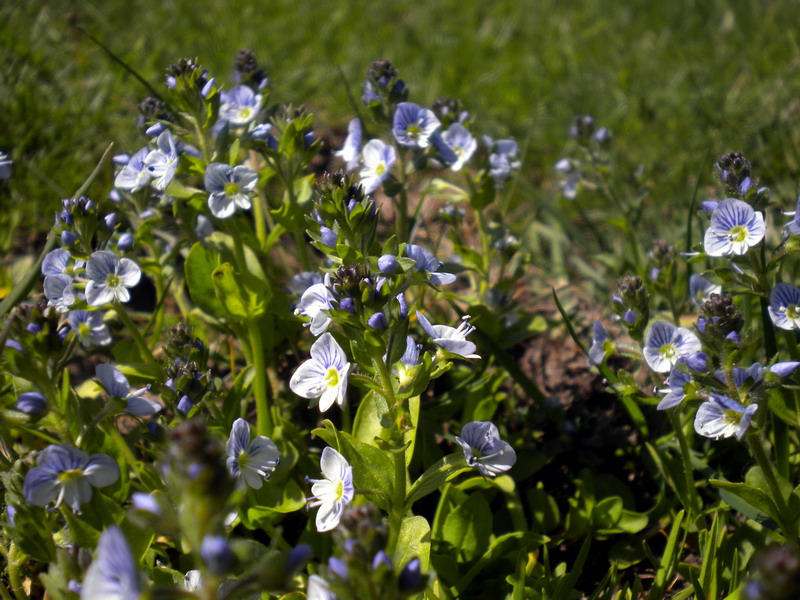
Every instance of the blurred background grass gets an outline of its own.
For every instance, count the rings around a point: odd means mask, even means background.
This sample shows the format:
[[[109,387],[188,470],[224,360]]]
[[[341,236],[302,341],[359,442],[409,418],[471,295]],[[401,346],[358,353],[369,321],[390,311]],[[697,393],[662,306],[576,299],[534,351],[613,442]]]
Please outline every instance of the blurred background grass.
[[[86,177],[110,140],[119,152],[138,149],[144,139],[135,127],[136,106],[147,90],[72,26],[77,23],[104,43],[154,85],[161,85],[165,66],[184,56],[195,57],[222,81],[228,81],[236,50],[252,48],[272,80],[272,101],[307,105],[322,123],[344,125],[353,113],[340,73],[340,67],[357,97],[370,60],[392,59],[411,89],[411,99],[425,105],[444,94],[461,99],[472,113],[477,131],[516,137],[527,150],[514,202],[536,208],[527,214],[548,219],[573,220],[571,204],[557,196],[553,166],[564,152],[570,120],[577,114],[590,114],[613,131],[623,173],[643,164],[651,192],[645,207],[653,237],[677,235],[698,174],[711,185],[711,159],[728,150],[742,150],[753,164],[755,172],[776,188],[783,205],[792,205],[799,168],[800,56],[797,2],[789,0],[759,1],[696,0],[603,2],[544,0],[347,1],[278,0],[258,3],[240,0],[86,1],[6,1],[0,5],[0,124],[0,149],[10,151],[16,164],[1,228],[20,235],[45,229],[61,197],[71,194]],[[2,247],[7,250],[13,238],[6,232]],[[114,175],[108,166],[105,183]]]

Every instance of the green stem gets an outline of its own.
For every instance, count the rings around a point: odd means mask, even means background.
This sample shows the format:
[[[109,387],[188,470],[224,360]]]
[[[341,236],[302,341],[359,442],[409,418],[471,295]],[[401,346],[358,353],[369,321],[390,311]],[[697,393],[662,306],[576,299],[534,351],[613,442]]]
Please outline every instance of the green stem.
[[[781,525],[784,529],[788,541],[792,542],[797,539],[797,530],[795,518],[789,511],[784,495],[781,489],[772,463],[767,454],[762,441],[756,433],[751,433],[748,437],[749,443],[758,464],[761,468],[780,516]]]
[[[142,336],[138,328],[133,322],[125,309],[117,299],[113,304],[116,313],[133,338],[145,362],[154,369],[154,375],[159,374],[161,367],[154,357],[151,350]]]
[[[479,289],[480,297],[483,297],[490,283],[490,256],[491,258],[490,242],[486,228],[486,224],[482,209],[475,210],[482,251],[482,263],[483,277],[479,284]]]
[[[250,327],[250,339],[252,364],[254,371],[254,391],[257,419],[257,435],[270,436],[274,427],[267,394],[266,369],[261,327],[257,319],[252,319]]]
[[[7,568],[10,583],[15,596],[20,600],[25,600],[28,596],[23,589],[20,576],[20,566],[18,556],[19,553],[16,544],[12,543],[9,550]]]
[[[700,518],[702,511],[702,502],[696,487],[694,477],[694,470],[691,461],[691,450],[683,426],[679,412],[670,410],[668,413],[677,437],[679,445],[688,497],[690,505],[686,507],[689,521],[694,524],[696,519]]]

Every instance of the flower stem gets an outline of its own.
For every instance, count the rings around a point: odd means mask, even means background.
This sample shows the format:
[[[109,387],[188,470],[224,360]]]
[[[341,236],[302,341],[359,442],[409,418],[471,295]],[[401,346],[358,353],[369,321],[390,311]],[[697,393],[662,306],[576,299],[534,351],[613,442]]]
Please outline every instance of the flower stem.
[[[145,362],[154,369],[154,375],[159,373],[161,368],[157,360],[155,359],[151,350],[142,336],[138,328],[133,322],[122,304],[118,300],[113,303],[116,313],[133,338],[135,343],[139,349],[141,355]]]
[[[257,435],[270,436],[274,427],[267,392],[266,369],[261,328],[257,319],[253,319],[250,328],[251,355],[254,372],[254,393],[256,406],[257,424]]]
[[[696,487],[694,477],[694,470],[691,461],[691,450],[683,426],[680,415],[677,411],[666,411],[668,412],[674,428],[679,445],[688,497],[690,504],[686,507],[690,522],[694,523],[696,519],[700,518],[702,511],[702,501]]]
[[[749,443],[758,464],[761,468],[780,516],[781,525],[784,529],[784,533],[789,541],[797,540],[797,532],[796,521],[790,513],[783,493],[781,489],[772,464],[764,448],[763,442],[756,433],[751,433],[748,437]]]

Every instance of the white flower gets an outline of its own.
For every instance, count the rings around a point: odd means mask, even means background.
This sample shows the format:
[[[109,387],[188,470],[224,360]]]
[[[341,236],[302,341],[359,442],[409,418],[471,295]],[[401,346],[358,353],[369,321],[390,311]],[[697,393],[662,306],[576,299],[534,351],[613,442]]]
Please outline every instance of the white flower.
[[[145,146],[135,153],[121,170],[117,173],[114,185],[118,188],[135,192],[142,189],[148,185],[151,177],[151,173],[147,168],[145,163],[150,150]]]
[[[416,315],[420,324],[423,329],[430,337],[434,343],[449,353],[465,358],[476,359],[482,358],[475,353],[476,345],[472,342],[466,340],[466,336],[476,329],[468,323],[469,316],[462,317],[462,321],[457,328],[444,325],[432,325],[430,322],[421,312],[417,311]]]
[[[327,286],[323,283],[317,283],[310,286],[303,292],[296,312],[311,318],[310,330],[313,335],[317,336],[326,331],[332,321],[331,317],[327,315],[324,311],[333,308],[334,297]]]
[[[158,149],[151,151],[145,159],[145,167],[147,172],[152,179],[152,184],[157,190],[162,191],[167,187],[175,175],[179,158],[175,138],[168,129],[160,134],[157,140]]]
[[[330,333],[325,333],[310,347],[311,358],[303,363],[293,375],[290,381],[290,387],[295,394],[308,399],[319,398],[319,407],[321,412],[327,411],[335,402],[340,405],[344,402],[350,365],[344,352]]]
[[[307,600],[336,600],[336,596],[330,589],[326,581],[321,577],[317,575],[311,575],[308,580],[306,595]]]
[[[364,193],[369,194],[379,187],[389,174],[390,170],[396,161],[396,152],[393,146],[386,144],[378,139],[373,139],[365,145],[362,154],[362,158],[364,166],[360,171],[361,183],[364,189]]]
[[[311,491],[314,496],[308,499],[308,508],[319,507],[316,519],[316,527],[319,532],[329,531],[337,527],[344,508],[352,501],[355,491],[352,476],[352,468],[344,457],[332,447],[327,447],[323,450],[320,462],[321,469],[324,479],[318,480],[308,479],[308,482],[313,483]]]
[[[98,543],[95,559],[88,570],[81,588],[80,596],[82,600],[137,600],[140,596],[140,587],[139,576],[134,558],[126,540],[120,529],[116,525],[112,525],[103,532]]]
[[[99,251],[92,254],[86,264],[85,276],[89,279],[86,288],[86,298],[89,305],[95,307],[102,306],[116,300],[126,303],[130,298],[130,294],[127,288],[135,286],[139,282],[141,275],[140,268],[132,260],[125,258],[120,259],[116,254],[110,251]]]
[[[226,463],[231,474],[246,485],[255,489],[261,489],[264,478],[269,478],[270,472],[274,471],[279,462],[279,452],[273,441],[264,436],[257,436],[251,441],[249,424],[243,419],[239,417],[233,424],[230,436],[226,444],[227,457]]]
[[[239,85],[228,91],[222,91],[220,94],[221,101],[219,111],[219,116],[220,120],[227,121],[234,127],[240,127],[247,124],[257,116],[263,101],[263,95],[257,94],[247,85]]]
[[[717,439],[735,436],[740,440],[746,432],[758,407],[754,402],[745,407],[728,397],[723,395],[711,393],[708,400],[701,405],[697,411],[694,426],[697,433],[706,437]]]
[[[669,372],[680,357],[700,352],[702,348],[700,341],[694,333],[685,328],[676,326],[666,321],[655,321],[649,328],[645,336],[643,354],[648,365],[653,371],[661,373]]]
[[[704,240],[704,249],[708,256],[716,257],[745,254],[751,247],[756,245],[764,239],[766,230],[763,214],[755,210],[746,202],[732,198],[728,198],[719,203],[712,214],[709,226],[705,233]]]
[[[247,211],[251,206],[251,195],[258,181],[258,173],[244,166],[233,167],[223,163],[212,163],[205,170],[205,188],[209,193],[208,204],[212,214],[216,217],[222,219],[233,215],[237,207]]]
[[[336,156],[341,157],[346,163],[346,167],[347,171],[352,171],[358,165],[358,159],[362,138],[362,126],[359,118],[353,118],[348,125],[348,134],[341,150],[336,153]]]
[[[62,312],[68,311],[75,301],[74,291],[72,287],[72,279],[69,275],[63,274],[47,275],[44,280],[43,287],[44,293],[48,300],[48,306],[54,307],[57,311]]]

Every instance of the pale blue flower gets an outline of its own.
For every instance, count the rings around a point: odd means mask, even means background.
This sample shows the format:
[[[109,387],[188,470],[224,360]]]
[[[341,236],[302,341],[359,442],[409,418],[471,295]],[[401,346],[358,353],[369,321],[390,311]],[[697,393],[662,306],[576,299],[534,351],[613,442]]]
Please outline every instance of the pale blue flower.
[[[733,381],[736,388],[741,388],[749,379],[751,382],[751,388],[761,382],[767,370],[764,366],[758,363],[754,363],[747,369],[740,367],[733,367],[731,372]],[[725,371],[721,370],[717,370],[714,375],[720,382],[727,383]]]
[[[26,392],[18,395],[18,399],[14,406],[14,409],[27,415],[36,417],[41,416],[47,411],[47,403],[44,396],[42,394],[35,392]]]
[[[778,284],[771,290],[768,309],[773,324],[780,329],[789,330],[800,329],[800,289],[788,283],[783,282]]]
[[[462,321],[457,328],[444,325],[432,325],[430,322],[421,312],[416,311],[417,318],[422,328],[431,339],[433,343],[451,354],[470,359],[480,359],[481,357],[475,353],[476,345],[472,342],[466,340],[466,336],[474,331],[475,327],[469,324],[469,316],[462,317]]]
[[[279,454],[277,446],[268,438],[264,436],[256,436],[251,442],[251,434],[249,424],[244,419],[240,418],[233,423],[229,439],[226,444],[227,457],[226,463],[230,473],[241,483],[255,489],[261,489],[264,478],[268,479],[279,463]]]
[[[99,251],[93,253],[87,261],[85,275],[89,280],[86,286],[86,298],[89,305],[95,307],[103,306],[113,301],[126,302],[131,298],[128,288],[135,286],[140,281],[141,271],[137,264],[128,258],[120,258],[114,253],[110,251]]]
[[[109,330],[104,320],[102,311],[92,311],[76,310],[70,312],[68,316],[68,323],[70,327],[75,333],[82,345],[86,346],[99,345],[108,345],[112,340]]]
[[[669,372],[681,357],[701,351],[701,343],[695,334],[686,328],[678,327],[671,323],[664,321],[656,321],[650,325],[645,336],[643,354],[646,362],[653,371],[661,373]]]
[[[403,102],[397,105],[393,121],[393,134],[398,143],[404,146],[426,148],[433,133],[440,127],[441,123],[431,110],[410,102]]]
[[[212,214],[216,217],[222,219],[229,217],[234,214],[236,207],[246,210],[251,207],[251,196],[258,182],[258,173],[244,166],[233,167],[223,163],[211,163],[205,170],[205,188],[209,193],[208,204]]]
[[[428,281],[436,285],[446,285],[452,283],[456,280],[456,275],[437,271],[443,264],[430,252],[420,246],[413,244],[407,244],[405,247],[405,255],[415,261],[414,268],[419,271],[428,271],[430,276]]]
[[[334,529],[338,526],[343,510],[352,500],[355,494],[355,488],[353,483],[352,468],[344,457],[334,449],[326,446],[321,455],[320,466],[324,479],[308,479],[307,481],[313,484],[311,490],[313,496],[307,500],[309,508],[320,507],[316,517],[316,527],[319,532],[325,532]]]
[[[71,507],[75,513],[80,513],[80,506],[92,499],[92,487],[105,487],[114,483],[119,477],[120,471],[116,462],[106,454],[95,454],[90,456],[85,452],[70,445],[61,444],[48,446],[37,457],[37,466],[27,472],[23,486],[23,493],[26,501],[33,505],[44,506],[55,500],[58,507],[62,501]]]
[[[488,139],[488,142],[493,151],[489,156],[490,174],[495,181],[495,187],[501,188],[505,180],[512,172],[520,168],[520,162],[517,158],[518,151],[518,146],[515,140],[511,139],[503,139],[495,141]]]
[[[122,531],[117,526],[113,525],[105,530],[99,540],[96,552],[96,558],[90,566],[84,579],[80,594],[81,600],[138,600],[141,593],[139,575],[133,555]]]
[[[330,333],[323,333],[312,346],[310,352],[311,358],[300,365],[291,378],[290,387],[295,394],[308,399],[319,398],[319,408],[321,412],[325,412],[335,403],[342,405],[345,399],[347,388],[347,381],[351,365],[348,361],[345,353]]]
[[[145,146],[138,151],[130,158],[122,169],[117,174],[115,178],[115,187],[133,192],[143,189],[147,186],[151,178],[151,173],[146,167],[145,161],[149,153],[149,149]]]
[[[246,85],[239,85],[228,91],[221,91],[220,97],[219,120],[228,121],[233,127],[240,127],[245,125],[254,119],[257,115],[261,107],[263,100],[263,95],[255,93],[252,88]]]
[[[695,430],[698,434],[715,439],[730,437],[735,435],[737,439],[742,439],[747,430],[758,407],[755,403],[749,405],[745,407],[727,396],[711,393],[708,400],[701,405],[697,412],[694,424]]]
[[[359,118],[353,118],[348,125],[348,134],[345,140],[342,149],[335,154],[345,160],[347,172],[355,169],[358,164],[358,160],[362,141],[363,132],[361,122]]]
[[[794,211],[788,211],[783,213],[784,215],[793,217],[791,221],[787,222],[784,226],[784,235],[800,235],[800,196],[798,196],[796,210]]]
[[[392,167],[396,161],[396,152],[393,146],[386,144],[378,139],[373,139],[366,144],[363,150],[362,157],[363,167],[359,173],[365,195],[371,193],[377,189],[389,175]]]
[[[163,408],[160,404],[141,395],[145,392],[146,387],[131,393],[131,387],[125,376],[113,365],[105,363],[96,367],[96,376],[109,396],[121,398],[127,402],[126,412],[132,415],[142,417],[151,416],[159,412]]]
[[[312,285],[305,290],[300,299],[299,305],[295,312],[310,318],[310,330],[313,335],[318,336],[326,331],[332,321],[331,317],[327,315],[325,311],[331,310],[335,299],[328,286],[323,283],[318,283]]]
[[[72,261],[70,251],[64,248],[59,248],[48,253],[43,260],[41,267],[41,273],[45,276],[61,274],[74,275],[77,270],[81,269],[84,265],[84,261],[78,260]]]
[[[75,303],[75,296],[72,284],[72,277],[66,274],[46,275],[43,285],[44,295],[48,300],[48,305],[53,307],[60,312],[66,312]]]
[[[691,376],[682,370],[682,365],[685,364],[686,357],[681,357],[673,367],[667,380],[668,388],[661,388],[656,391],[665,395],[657,406],[657,410],[665,410],[671,408],[680,404],[686,396],[686,386],[691,383]]]
[[[498,474],[509,470],[516,462],[516,453],[508,443],[500,439],[497,427],[489,421],[474,421],[464,425],[461,431],[461,436],[456,436],[455,440],[463,449],[466,461],[469,466],[477,468],[484,477],[494,477]]]
[[[600,365],[603,361],[606,353],[605,348],[605,342],[608,338],[608,335],[604,326],[599,320],[595,320],[593,327],[593,334],[592,343],[589,349],[587,359],[589,365],[592,366]]]
[[[174,177],[177,169],[179,157],[175,137],[168,129],[159,135],[157,139],[157,149],[149,152],[145,159],[145,166],[149,175],[152,179],[151,185],[159,191],[165,190]]]
[[[288,286],[290,293],[297,296],[302,296],[312,285],[323,283],[323,275],[318,271],[303,271],[291,277]]]
[[[766,229],[763,214],[754,210],[748,203],[734,198],[729,198],[719,203],[712,214],[709,226],[704,237],[704,250],[709,256],[716,257],[745,254],[749,248],[758,244],[764,239]]]
[[[711,294],[721,294],[723,288],[718,284],[712,283],[701,274],[694,274],[690,277],[689,288],[689,294],[691,299],[698,307],[702,308],[706,301],[710,299]]]
[[[575,162],[567,158],[563,158],[556,163],[555,168],[564,177],[558,182],[558,186],[563,196],[570,200],[575,199],[580,189],[580,185],[583,179],[580,168]]]
[[[307,600],[336,600],[336,596],[330,589],[326,581],[321,577],[317,575],[311,575],[308,580],[308,584],[306,592],[306,596]]]
[[[221,575],[227,572],[231,567],[235,561],[235,557],[228,541],[225,537],[207,534],[203,538],[200,551],[201,557],[207,568],[212,574]]]
[[[459,171],[470,159],[477,149],[477,141],[464,126],[457,122],[453,122],[447,130],[442,133],[441,139],[453,155],[452,160],[447,160],[449,168],[454,171]]]

